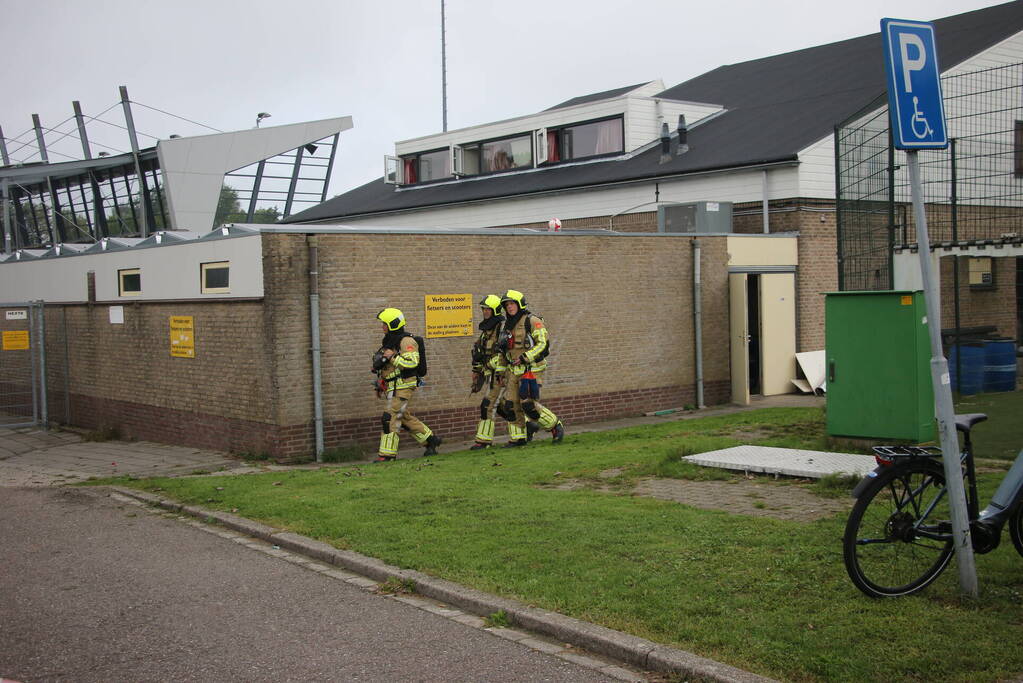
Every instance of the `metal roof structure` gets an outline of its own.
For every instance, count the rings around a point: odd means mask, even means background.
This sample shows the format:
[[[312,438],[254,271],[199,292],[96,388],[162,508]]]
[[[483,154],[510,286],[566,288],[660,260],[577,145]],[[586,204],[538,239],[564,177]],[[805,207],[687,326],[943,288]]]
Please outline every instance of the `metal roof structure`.
[[[13,164],[0,129],[0,215],[3,219],[3,252],[71,243],[95,243],[105,238],[137,236],[144,238],[157,230],[210,230],[217,221],[217,208],[224,192],[242,210],[226,219],[255,221],[263,205],[263,218],[274,221],[292,214],[298,204],[314,204],[325,200],[341,132],[353,127],[351,116],[207,135],[160,139],[154,147],[139,148],[126,89],[121,87],[121,101],[132,152],[112,156],[103,151],[94,159],[79,103],[73,104],[84,159],[53,163],[48,160],[45,129],[34,114],[35,152],[42,161]]]

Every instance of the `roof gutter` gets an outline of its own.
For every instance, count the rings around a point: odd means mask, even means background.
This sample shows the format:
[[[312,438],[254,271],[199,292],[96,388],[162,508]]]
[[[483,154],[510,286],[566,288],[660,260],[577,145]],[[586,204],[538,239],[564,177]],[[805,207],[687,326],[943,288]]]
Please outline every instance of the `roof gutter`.
[[[292,223],[296,225],[304,224],[336,223],[340,220],[355,219],[412,213],[432,209],[468,206],[501,200],[556,196],[573,193],[654,182],[711,175],[719,175],[757,170],[798,166],[800,162],[796,156],[785,159],[757,163],[748,165],[660,175],[651,175],[626,180],[525,193],[514,195],[499,196],[445,203],[431,204],[401,209],[354,214],[347,214]]]

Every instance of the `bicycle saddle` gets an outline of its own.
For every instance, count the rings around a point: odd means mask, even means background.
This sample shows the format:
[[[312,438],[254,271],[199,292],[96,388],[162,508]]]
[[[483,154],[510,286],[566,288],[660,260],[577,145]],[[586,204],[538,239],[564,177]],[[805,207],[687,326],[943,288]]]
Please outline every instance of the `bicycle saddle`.
[[[955,415],[955,421],[957,430],[968,433],[973,426],[988,419],[988,415],[981,413],[973,413],[969,414]]]

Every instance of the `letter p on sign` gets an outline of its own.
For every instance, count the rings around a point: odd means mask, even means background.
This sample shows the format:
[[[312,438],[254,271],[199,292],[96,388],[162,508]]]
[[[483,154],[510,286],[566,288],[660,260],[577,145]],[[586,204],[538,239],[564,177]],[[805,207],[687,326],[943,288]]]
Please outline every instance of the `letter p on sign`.
[[[903,76],[903,84],[905,92],[910,93],[913,91],[911,72],[923,70],[926,63],[926,56],[924,44],[921,38],[913,33],[904,32],[898,34],[901,56]],[[915,58],[910,56],[910,46],[915,47]]]

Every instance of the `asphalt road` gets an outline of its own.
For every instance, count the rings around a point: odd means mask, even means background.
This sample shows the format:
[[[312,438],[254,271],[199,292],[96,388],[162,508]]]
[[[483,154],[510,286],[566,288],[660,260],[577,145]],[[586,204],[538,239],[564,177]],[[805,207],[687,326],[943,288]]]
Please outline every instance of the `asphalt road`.
[[[46,488],[4,488],[0,490],[0,677],[31,683],[49,681],[610,681],[598,672],[361,589],[187,525],[117,502],[96,489]]]

